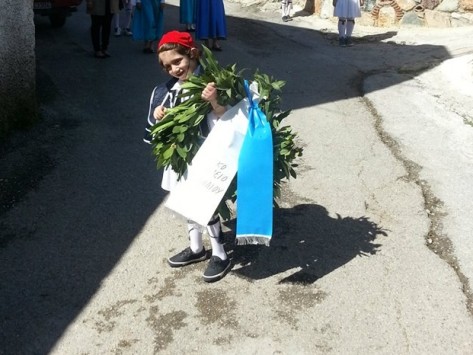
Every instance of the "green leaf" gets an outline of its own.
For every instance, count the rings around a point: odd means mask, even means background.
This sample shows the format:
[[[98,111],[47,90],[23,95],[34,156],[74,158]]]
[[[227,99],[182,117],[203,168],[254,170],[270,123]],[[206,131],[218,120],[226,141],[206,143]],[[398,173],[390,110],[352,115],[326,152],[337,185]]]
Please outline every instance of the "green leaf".
[[[186,159],[187,157],[187,150],[179,146],[178,147],[177,145],[176,150],[178,154],[182,159]]]
[[[163,154],[163,158],[165,159],[169,159],[172,155],[173,154],[175,149],[174,146],[170,146]]]
[[[165,118],[157,123],[151,128],[153,151],[158,167],[171,167],[181,177],[202,144],[199,124],[212,109],[210,104],[202,100],[200,93],[210,81],[217,83],[217,99],[219,104],[224,106],[229,105],[233,106],[246,96],[244,85],[244,75],[248,69],[239,70],[235,64],[222,67],[215,58],[210,50],[204,46],[202,49],[203,55],[201,59],[202,72],[200,76],[193,75],[181,85],[185,92],[179,96],[187,99],[179,105],[166,111]],[[279,93],[286,83],[261,72],[257,68],[249,82],[256,81],[259,88],[260,100],[259,105],[271,125],[273,136],[274,181],[273,186],[275,199],[273,204],[277,207],[276,198],[280,197],[281,184],[285,179],[296,178],[296,166],[295,159],[303,155],[303,149],[296,144],[297,136],[289,126],[281,126],[281,121],[290,115],[291,110],[285,111],[280,109],[281,97]],[[235,178],[225,194],[218,211],[224,219],[230,218],[230,210],[225,201],[235,202],[237,197],[236,184]]]

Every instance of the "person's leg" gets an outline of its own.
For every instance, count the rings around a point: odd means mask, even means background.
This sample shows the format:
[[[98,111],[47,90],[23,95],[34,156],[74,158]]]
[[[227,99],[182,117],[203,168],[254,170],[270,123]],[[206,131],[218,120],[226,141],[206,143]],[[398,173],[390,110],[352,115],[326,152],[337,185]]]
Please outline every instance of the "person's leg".
[[[348,20],[347,18],[346,29],[346,44],[349,46],[353,46],[353,42],[351,37],[352,35],[355,24],[355,20],[353,18],[349,18]]]
[[[205,271],[203,275],[204,281],[208,282],[212,282],[217,281],[224,277],[231,267],[231,262],[226,253],[221,235],[221,228],[220,219],[217,214],[208,224],[207,229],[212,247],[212,255],[209,262],[208,266]]]
[[[126,25],[125,34],[128,36],[132,36],[131,26],[132,24],[133,8],[131,2],[129,2],[125,10],[126,12]]]
[[[201,252],[203,248],[202,233],[200,229],[200,226],[193,222],[188,222],[188,232],[190,244],[190,249],[191,247],[192,252],[196,254]]]
[[[285,22],[289,21],[290,19],[290,13],[291,1],[289,0],[282,0],[281,5],[282,20]]]
[[[114,35],[117,37],[121,35],[122,31],[120,27],[120,13],[119,13],[115,16],[114,17]]]
[[[113,18],[113,14],[108,14],[104,16],[103,16],[102,37],[102,51],[103,51],[105,55],[109,56],[108,52],[108,48],[110,39],[111,30],[111,26]]]
[[[91,15],[91,38],[94,50],[95,56],[99,58],[105,58],[105,56],[101,50],[100,41],[101,16]]]
[[[339,40],[339,45],[341,46],[345,46],[346,44],[346,22],[347,24],[346,18],[339,18],[338,24]]]
[[[152,47],[152,43],[154,42],[150,41],[144,41],[144,44],[143,53],[147,54],[151,54],[155,52],[153,50]]]
[[[212,248],[212,256],[218,256],[220,259],[225,260],[227,259],[227,254],[226,254],[221,236],[221,225],[220,220],[218,216],[214,216],[213,220],[208,223],[207,227],[207,231],[209,235]]]
[[[218,51],[222,51],[222,49],[217,38],[213,38],[215,39],[212,39],[212,50]]]
[[[207,259],[207,253],[203,245],[202,239],[202,235],[201,226],[196,223],[192,221],[188,220],[187,223],[187,227],[190,245],[190,246],[173,256],[168,259],[168,264],[172,267],[179,267],[187,265],[193,263],[205,260]]]

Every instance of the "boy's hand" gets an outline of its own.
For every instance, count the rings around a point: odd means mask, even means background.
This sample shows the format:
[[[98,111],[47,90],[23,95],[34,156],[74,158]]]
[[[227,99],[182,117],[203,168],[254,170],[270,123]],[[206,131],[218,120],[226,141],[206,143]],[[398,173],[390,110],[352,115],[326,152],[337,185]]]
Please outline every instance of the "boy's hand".
[[[208,102],[210,103],[215,114],[219,117],[220,117],[226,112],[226,108],[225,107],[218,104],[217,97],[217,88],[215,83],[211,82],[206,85],[206,86],[202,92],[201,96],[203,100]]]
[[[203,100],[209,102],[214,106],[214,104],[217,104],[217,90],[215,82],[211,82],[206,85],[206,86],[203,91],[201,96]]]
[[[165,115],[166,108],[163,106],[159,106],[157,107],[156,107],[153,113],[153,118],[154,116],[155,120],[159,121],[163,119]]]

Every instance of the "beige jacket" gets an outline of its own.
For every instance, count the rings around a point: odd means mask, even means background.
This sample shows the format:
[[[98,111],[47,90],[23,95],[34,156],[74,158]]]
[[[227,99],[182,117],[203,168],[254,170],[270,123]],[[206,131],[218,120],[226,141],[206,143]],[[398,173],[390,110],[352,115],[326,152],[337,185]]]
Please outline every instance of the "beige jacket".
[[[106,0],[86,0],[87,9],[87,13],[92,14],[90,15],[104,16],[106,12]],[[110,0],[110,12],[113,14],[118,14],[119,12],[119,0]]]

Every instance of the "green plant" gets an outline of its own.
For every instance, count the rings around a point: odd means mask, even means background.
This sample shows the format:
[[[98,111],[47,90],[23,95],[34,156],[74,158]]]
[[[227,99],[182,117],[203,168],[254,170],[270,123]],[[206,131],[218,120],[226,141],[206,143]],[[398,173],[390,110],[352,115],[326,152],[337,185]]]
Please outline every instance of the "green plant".
[[[225,67],[220,66],[209,49],[203,47],[204,55],[200,62],[203,70],[200,76],[192,75],[182,86],[183,92],[179,96],[184,100],[181,104],[166,111],[165,117],[154,125],[151,132],[153,136],[152,145],[158,168],[171,166],[174,171],[181,177],[202,144],[202,139],[200,135],[199,124],[211,110],[211,104],[201,99],[201,92],[209,82],[215,82],[218,92],[218,101],[221,106],[234,105],[246,97],[243,74],[244,70],[238,72],[235,64]],[[302,156],[303,149],[296,144],[296,135],[289,126],[284,126],[280,123],[290,114],[290,110],[284,111],[280,110],[281,98],[279,94],[285,84],[285,81],[279,81],[257,70],[251,79],[257,83],[260,97],[259,106],[264,113],[271,126],[273,136],[274,182],[274,202],[277,207],[277,199],[280,195],[281,184],[284,179],[297,178],[295,158]],[[234,178],[224,196],[218,210],[223,219],[230,219],[230,211],[225,201],[236,201],[236,179]]]

